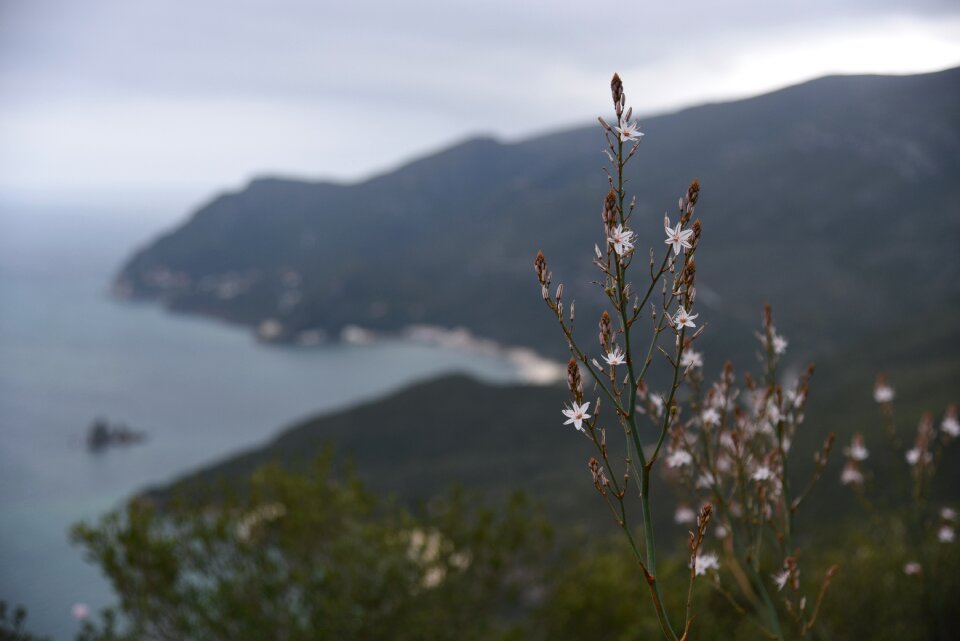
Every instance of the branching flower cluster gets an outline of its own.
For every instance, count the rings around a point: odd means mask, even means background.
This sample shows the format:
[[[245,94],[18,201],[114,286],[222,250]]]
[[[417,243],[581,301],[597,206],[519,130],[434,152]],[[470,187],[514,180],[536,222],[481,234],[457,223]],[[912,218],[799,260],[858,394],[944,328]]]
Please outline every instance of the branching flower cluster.
[[[884,429],[889,445],[900,459],[904,477],[908,478],[909,495],[900,497],[903,503],[910,506],[905,519],[908,547],[915,557],[904,564],[903,570],[906,575],[920,577],[936,571],[929,552],[930,544],[949,545],[956,539],[957,513],[953,507],[931,502],[930,490],[945,448],[960,436],[960,424],[957,405],[952,404],[947,407],[938,428],[931,413],[924,414],[918,423],[913,441],[907,444],[902,442],[897,429],[894,408],[895,391],[882,373],[877,378],[873,391],[873,396],[881,411]],[[843,450],[846,460],[840,479],[842,483],[851,487],[864,505],[872,510],[873,504],[867,497],[873,477],[865,467],[869,454],[864,435],[855,433],[849,446]]]
[[[740,613],[751,615],[770,638],[804,637],[814,624],[836,566],[820,580],[817,596],[809,602],[800,587],[800,556],[792,547],[793,516],[823,472],[833,441],[832,435],[816,455],[813,476],[800,492],[791,491],[788,458],[796,429],[802,424],[812,366],[790,390],[777,384],[777,366],[788,342],[776,332],[769,307],[765,311],[761,342],[765,367],[762,378],[745,377],[744,389],[737,388],[733,368],[728,362],[716,383],[707,387],[703,379],[703,356],[693,348],[705,327],[696,308],[696,254],[702,233],[701,221],[694,216],[701,188],[695,179],[679,201],[675,220],[664,214],[662,244],[650,250],[648,261],[637,258],[638,235],[634,228],[635,197],[628,199],[624,169],[640,148],[641,135],[627,105],[620,78],[615,74],[611,83],[616,125],[600,120],[607,144],[609,190],[600,206],[604,242],[594,245],[594,262],[609,308],[599,317],[596,347],[588,348],[575,338],[575,304],[565,305],[563,284],[552,290],[552,274],[541,251],[533,262],[543,299],[556,318],[570,349],[567,382],[572,401],[561,411],[567,421],[590,441],[594,454],[587,460],[592,483],[625,534],[646,580],[664,638],[673,641],[687,640],[694,617],[691,602],[696,578],[706,576]],[[680,626],[666,611],[658,577],[650,491],[652,469],[662,456],[669,474],[684,488],[689,501],[676,509],[676,521],[691,525],[689,537],[690,569],[685,612]],[[646,380],[654,364],[664,368],[668,387],[662,392],[651,391]],[[623,433],[622,446],[607,436],[610,428]],[[595,397],[585,397],[584,377]],[[774,559],[774,569],[764,569],[762,561]],[[711,529],[720,544],[707,541]],[[633,527],[638,519],[642,537]]]
[[[835,439],[831,433],[813,457],[813,471],[798,492],[791,485],[790,456],[795,435],[803,423],[813,365],[809,366],[794,384],[785,387],[778,383],[780,358],[786,353],[787,340],[776,332],[770,307],[764,309],[762,331],[757,333],[763,366],[762,377],[745,374],[742,388],[737,386],[733,364],[726,362],[717,380],[708,386],[703,377],[703,355],[693,351],[687,352],[684,372],[686,406],[672,424],[667,464],[686,495],[715,506],[714,536],[720,541],[721,563],[729,572],[712,573],[712,584],[740,613],[749,614],[769,638],[804,637],[815,625],[823,599],[837,568],[832,566],[819,581],[815,598],[807,598],[800,581],[801,560],[794,546],[794,516],[822,475]],[[682,504],[676,509],[675,520],[680,523],[689,522],[693,510]],[[658,402],[650,403],[650,412],[658,410]],[[767,562],[775,563],[775,570],[764,569]]]
[[[657,576],[657,555],[651,515],[650,488],[652,467],[665,451],[667,437],[677,420],[677,394],[681,387],[683,370],[689,366],[692,344],[702,331],[695,310],[696,248],[701,235],[701,223],[693,218],[699,195],[699,183],[695,180],[680,200],[676,224],[664,216],[665,238],[659,251],[651,249],[640,285],[629,282],[628,273],[635,265],[637,233],[631,228],[636,199],[627,200],[624,169],[639,149],[642,136],[627,104],[620,77],[615,74],[610,85],[617,122],[613,126],[600,118],[607,144],[609,190],[600,206],[604,246],[594,245],[594,264],[602,277],[598,280],[611,306],[598,320],[597,349],[584,348],[574,337],[575,307],[573,302],[565,309],[562,284],[551,293],[552,277],[542,252],[535,257],[535,269],[543,298],[557,319],[571,351],[567,380],[572,402],[562,411],[565,419],[590,440],[595,454],[587,461],[593,484],[627,537],[648,584],[664,637],[673,641],[686,638],[693,619],[689,600],[682,626],[676,626],[666,612]],[[713,507],[704,505],[694,517],[697,527],[690,535],[691,569],[687,596],[691,596],[695,579],[716,567],[716,556],[703,553],[702,547]],[[650,368],[661,356],[673,381],[665,395],[650,396],[645,381]],[[621,456],[613,455],[607,432],[610,426],[618,426],[625,437]],[[639,498],[643,539],[634,534],[633,515],[628,506],[635,497]],[[655,422],[653,443],[645,446],[641,431],[649,418]],[[585,401],[583,371],[588,375],[597,398]],[[638,349],[637,341],[641,326],[649,330],[649,336]],[[600,410],[610,405],[610,418]]]

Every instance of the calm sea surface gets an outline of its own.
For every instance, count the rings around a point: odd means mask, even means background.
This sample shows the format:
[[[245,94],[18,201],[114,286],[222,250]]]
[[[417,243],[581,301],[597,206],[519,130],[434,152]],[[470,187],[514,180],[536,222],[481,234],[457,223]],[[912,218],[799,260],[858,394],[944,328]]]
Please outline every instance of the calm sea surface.
[[[112,602],[108,584],[66,539],[70,523],[95,518],[140,488],[173,479],[184,472],[266,440],[283,426],[313,413],[354,404],[418,380],[453,371],[466,371],[495,382],[517,379],[516,368],[497,356],[399,342],[296,350],[258,345],[246,331],[203,320],[173,316],[153,306],[117,303],[104,295],[111,275],[129,251],[163,226],[155,218],[82,210],[0,205],[0,599],[29,607],[28,628],[59,640],[70,639],[77,626],[70,614],[73,603],[87,603],[95,610]],[[149,432],[148,442],[92,455],[82,441],[90,422],[99,415]]]

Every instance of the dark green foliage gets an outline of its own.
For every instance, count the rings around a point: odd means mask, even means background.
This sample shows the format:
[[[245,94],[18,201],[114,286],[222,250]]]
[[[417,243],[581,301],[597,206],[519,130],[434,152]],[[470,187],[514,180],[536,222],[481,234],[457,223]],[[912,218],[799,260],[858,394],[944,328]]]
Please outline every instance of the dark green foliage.
[[[242,495],[224,496],[219,503],[171,502],[163,512],[141,498],[95,525],[76,525],[72,536],[113,583],[125,621],[121,632],[108,620],[99,628],[89,624],[82,635],[86,639],[199,639],[207,640],[314,639],[498,639],[512,633],[542,587],[544,560],[551,548],[549,528],[530,504],[521,496],[512,496],[496,511],[479,506],[458,491],[433,503],[418,517],[375,498],[353,476],[333,477],[329,456],[324,456],[306,474],[288,474],[275,466],[259,469]]]

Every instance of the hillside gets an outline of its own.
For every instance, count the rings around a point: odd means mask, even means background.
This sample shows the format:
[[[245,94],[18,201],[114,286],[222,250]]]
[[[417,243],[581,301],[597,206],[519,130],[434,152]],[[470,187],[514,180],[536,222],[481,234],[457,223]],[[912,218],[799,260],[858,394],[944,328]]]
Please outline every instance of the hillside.
[[[960,307],[960,122],[960,68],[926,75],[829,77],[751,99],[704,106],[641,120],[646,135],[629,180],[638,197],[640,245],[662,246],[661,218],[695,176],[704,186],[698,212],[706,228],[698,257],[702,314],[711,323],[704,345],[743,355],[763,302],[773,302],[782,329],[806,350],[799,357],[817,357],[898,327],[922,328],[922,318],[955,313]],[[600,128],[595,125],[510,144],[488,139],[472,140],[355,185],[260,178],[241,191],[216,197],[179,226],[134,255],[118,275],[115,290],[121,295],[158,300],[177,311],[210,315],[265,330],[265,338],[290,342],[337,336],[347,324],[393,332],[412,324],[467,327],[478,335],[562,357],[563,347],[540,300],[531,269],[532,256],[542,247],[558,281],[564,282],[587,318],[598,293],[591,288],[590,250],[598,232],[603,183]],[[956,354],[960,349],[955,341],[941,348]]]
[[[563,423],[560,410],[568,392],[562,387],[488,385],[463,376],[452,376],[417,384],[370,403],[309,419],[285,429],[267,444],[228,457],[181,479],[171,486],[152,490],[151,495],[162,499],[173,491],[193,489],[224,480],[232,487],[266,463],[278,462],[288,468],[303,468],[330,445],[339,461],[348,461],[371,490],[410,505],[442,494],[453,483],[499,499],[514,489],[523,489],[558,521],[608,531],[609,515],[590,484],[586,461],[591,452],[589,442]],[[921,413],[928,410],[939,418],[948,402],[960,401],[960,360],[938,351],[941,344],[960,341],[960,316],[904,342],[899,331],[880,342],[893,347],[894,361],[884,362],[882,345],[869,342],[858,344],[831,360],[820,362],[813,382],[806,421],[797,438],[796,457],[790,467],[798,480],[806,481],[812,465],[812,454],[831,430],[837,433],[839,444],[846,444],[855,431],[863,432],[870,446],[877,475],[885,478],[893,466],[904,467],[902,452],[891,452],[881,429],[880,413],[872,398],[873,373],[884,369],[897,388],[898,427],[905,442],[909,442]],[[804,514],[805,518],[836,517],[859,508],[838,482],[842,457],[837,447],[817,498]],[[960,481],[960,442],[948,449],[938,479],[939,492],[955,501]],[[671,521],[675,499],[666,484],[657,482],[655,517],[667,527]],[[712,381],[721,365],[720,360],[707,353],[705,373]]]

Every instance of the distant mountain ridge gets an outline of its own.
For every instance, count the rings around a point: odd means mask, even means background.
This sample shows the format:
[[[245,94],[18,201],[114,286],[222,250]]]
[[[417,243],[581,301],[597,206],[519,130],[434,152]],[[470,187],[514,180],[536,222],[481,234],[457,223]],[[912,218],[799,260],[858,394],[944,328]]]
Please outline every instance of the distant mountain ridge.
[[[259,178],[239,192],[218,196],[178,227],[135,254],[120,271],[114,289],[123,296],[159,300],[173,310],[214,316],[256,328],[263,339],[306,343],[337,337],[350,325],[391,332],[416,324],[468,328],[477,335],[559,356],[566,350],[544,308],[532,275],[532,256],[542,248],[558,282],[565,282],[581,318],[592,319],[600,293],[591,285],[591,244],[600,242],[599,209],[605,189],[601,131],[594,125],[510,144],[484,138],[471,140],[355,185]],[[773,302],[787,334],[814,353],[832,351],[863,334],[927,316],[935,323],[960,309],[960,68],[924,75],[827,77],[750,99],[697,107],[641,121],[646,136],[628,178],[639,207],[633,225],[640,236],[639,251],[663,250],[661,219],[695,176],[704,185],[698,214],[704,221],[704,238],[698,254],[702,310],[713,335],[749,336],[763,302]]]

